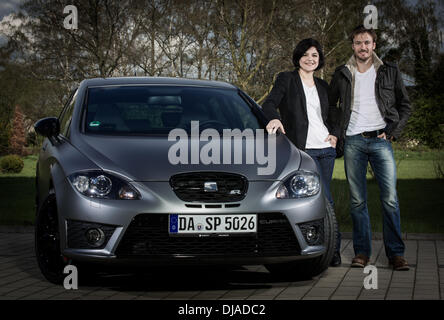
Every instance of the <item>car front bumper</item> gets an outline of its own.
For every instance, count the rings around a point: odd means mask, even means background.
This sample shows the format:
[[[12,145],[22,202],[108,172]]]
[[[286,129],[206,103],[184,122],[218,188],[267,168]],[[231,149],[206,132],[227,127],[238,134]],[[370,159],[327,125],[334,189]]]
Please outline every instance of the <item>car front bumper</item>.
[[[76,261],[84,261],[108,264],[184,265],[191,264],[243,264],[268,264],[314,258],[326,252],[326,246],[324,242],[309,245],[300,226],[314,221],[323,221],[326,211],[322,190],[316,195],[308,198],[294,199],[276,199],[275,195],[281,181],[250,181],[247,194],[237,207],[228,208],[222,203],[220,208],[206,208],[204,203],[201,208],[190,208],[174,194],[168,182],[131,182],[141,192],[142,200],[102,200],[85,197],[74,190],[69,181],[65,180],[56,191],[60,230],[62,255]],[[218,240],[213,239],[207,244],[190,240],[185,246],[180,246],[183,241],[175,240],[175,244],[167,250],[162,250],[163,245],[171,245],[165,220],[169,214],[236,214],[255,213],[265,221],[258,231],[256,238],[233,238],[229,241],[224,239],[226,247],[214,252],[210,249],[212,244],[218,247]],[[71,221],[110,227],[106,241],[101,248],[92,248],[72,241],[72,231],[69,226]],[[141,225],[137,232],[137,237],[130,237],[136,223],[142,216],[154,217],[164,221],[150,229]],[[266,247],[282,234],[281,229],[274,229],[274,235],[268,228],[278,228],[277,221],[282,221],[282,216],[286,221],[287,234],[290,240],[282,239],[271,248]],[[156,248],[151,247],[158,241],[146,238],[159,231],[159,242]],[[260,241],[260,230],[265,230],[268,236]],[[76,237],[83,237],[82,228],[76,230]],[[245,252],[239,249],[244,244]],[[147,221],[148,226],[153,224]],[[126,247],[126,251],[121,248]]]

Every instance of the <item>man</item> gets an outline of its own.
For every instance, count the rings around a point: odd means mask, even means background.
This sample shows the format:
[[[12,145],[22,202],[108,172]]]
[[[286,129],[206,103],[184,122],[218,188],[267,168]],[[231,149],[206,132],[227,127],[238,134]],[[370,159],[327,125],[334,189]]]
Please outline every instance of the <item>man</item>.
[[[398,138],[407,121],[411,111],[410,102],[399,69],[395,64],[381,61],[374,52],[377,38],[374,30],[358,26],[351,35],[353,55],[346,64],[336,69],[329,87],[329,99],[332,119],[337,125],[332,134],[340,138],[339,146],[343,142],[345,172],[349,184],[351,203],[351,213],[353,224],[353,243],[355,255],[352,261],[352,267],[364,267],[368,264],[371,253],[371,229],[367,204],[366,174],[369,161],[379,186],[383,213],[383,235],[386,254],[394,270],[409,270],[409,265],[403,257],[405,246],[401,237],[400,222],[400,212],[396,189],[396,169],[391,142]]]

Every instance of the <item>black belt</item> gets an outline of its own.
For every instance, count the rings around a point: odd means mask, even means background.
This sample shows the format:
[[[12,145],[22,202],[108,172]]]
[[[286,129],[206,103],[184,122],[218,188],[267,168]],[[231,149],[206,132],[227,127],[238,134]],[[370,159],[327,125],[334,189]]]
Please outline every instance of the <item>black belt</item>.
[[[373,138],[378,136],[384,133],[385,131],[382,129],[373,131],[366,132],[362,132],[361,135],[366,138]]]

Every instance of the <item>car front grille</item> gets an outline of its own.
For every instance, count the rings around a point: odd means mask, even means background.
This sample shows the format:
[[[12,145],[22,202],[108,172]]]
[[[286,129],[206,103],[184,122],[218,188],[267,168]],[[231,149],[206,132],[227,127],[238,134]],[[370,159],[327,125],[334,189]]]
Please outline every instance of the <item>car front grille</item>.
[[[242,200],[245,196],[248,188],[248,181],[244,176],[236,174],[219,172],[194,172],[190,173],[185,173],[172,176],[170,180],[170,184],[177,196],[182,200],[188,202],[218,203],[225,202],[234,202]],[[217,190],[213,191],[205,190],[205,183],[211,183],[209,182],[217,184]]]
[[[252,257],[292,256],[300,254],[300,248],[291,226],[285,216],[280,213],[259,213],[257,234],[251,235],[239,235],[200,237],[192,236],[170,236],[168,232],[168,214],[141,214],[135,217],[126,231],[116,251],[117,257],[123,258],[171,255],[216,256],[224,255],[229,256]]]

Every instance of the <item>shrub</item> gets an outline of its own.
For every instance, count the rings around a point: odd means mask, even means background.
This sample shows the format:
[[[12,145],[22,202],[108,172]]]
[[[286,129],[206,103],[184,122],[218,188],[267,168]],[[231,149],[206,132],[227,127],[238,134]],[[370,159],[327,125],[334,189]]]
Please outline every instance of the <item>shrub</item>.
[[[13,109],[10,102],[3,96],[4,92],[0,92],[0,155],[5,155],[9,153],[9,144],[12,122]]]
[[[24,124],[24,115],[21,111],[20,107],[16,105],[14,112],[13,121],[11,130],[10,135],[9,146],[12,154],[16,154],[21,156],[25,155],[24,149],[26,142],[26,138]]]
[[[405,137],[409,140],[414,141],[418,141],[418,143],[423,143],[431,148],[441,148],[444,142],[444,132],[443,128],[444,118],[444,95],[433,97],[418,97],[413,103],[414,108],[405,130]]]
[[[20,173],[24,167],[24,163],[22,159],[17,155],[8,155],[3,157],[0,161],[0,169],[2,173]]]

